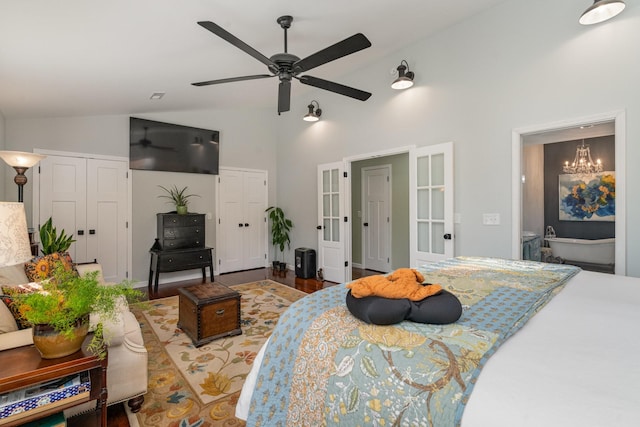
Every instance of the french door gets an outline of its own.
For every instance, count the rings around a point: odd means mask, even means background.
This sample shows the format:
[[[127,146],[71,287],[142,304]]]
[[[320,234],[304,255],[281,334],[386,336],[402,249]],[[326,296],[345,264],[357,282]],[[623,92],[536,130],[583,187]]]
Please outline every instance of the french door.
[[[453,142],[408,149],[410,156],[409,173],[409,237],[410,267],[417,267],[423,264],[443,260],[454,256],[454,223]],[[345,234],[350,230],[348,219],[345,215],[345,185],[350,182],[344,175],[344,162],[336,162],[318,165],[318,267],[323,269],[325,280],[341,283],[351,278],[349,262],[350,257],[346,252],[346,242],[351,238]]]
[[[447,143],[415,148],[410,151],[409,185],[410,229],[410,267],[417,267],[422,264],[434,262],[449,258],[454,255],[453,206],[453,143]]]
[[[317,257],[318,267],[323,269],[323,279],[342,284],[347,278],[347,259],[345,255],[345,236],[344,193],[344,166],[342,162],[318,165],[318,252]]]

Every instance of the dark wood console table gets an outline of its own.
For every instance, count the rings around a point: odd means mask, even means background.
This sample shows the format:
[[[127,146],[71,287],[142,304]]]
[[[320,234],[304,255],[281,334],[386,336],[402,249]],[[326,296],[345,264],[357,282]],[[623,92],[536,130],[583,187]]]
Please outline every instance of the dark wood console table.
[[[158,289],[159,273],[180,271],[201,268],[202,272],[203,282],[206,282],[206,268],[209,266],[211,282],[214,282],[213,256],[212,252],[213,248],[206,247],[200,248],[177,249],[171,250],[150,250],[151,256],[148,287],[148,291],[150,296],[156,293]]]
[[[14,422],[7,422],[8,426],[18,425],[50,415],[80,404],[93,400],[97,400],[95,415],[95,425],[107,427],[107,383],[106,376],[108,363],[107,358],[100,360],[86,349],[91,339],[91,334],[85,339],[82,349],[68,356],[54,359],[42,359],[39,352],[33,345],[0,351],[0,366],[2,367],[0,375],[0,393],[5,393],[44,382],[84,372],[89,372],[91,383],[91,390],[89,395],[86,399],[76,400],[67,404],[55,405],[49,410],[39,411],[35,414],[25,416]]]

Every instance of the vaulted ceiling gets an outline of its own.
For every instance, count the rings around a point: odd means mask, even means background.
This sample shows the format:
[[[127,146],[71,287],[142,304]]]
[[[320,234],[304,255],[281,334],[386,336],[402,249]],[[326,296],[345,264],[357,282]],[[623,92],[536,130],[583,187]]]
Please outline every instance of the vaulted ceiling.
[[[283,31],[275,20],[281,15],[293,15],[294,21],[288,32],[288,51],[302,58],[361,31],[372,42],[372,47],[314,69],[314,76],[347,84],[339,78],[403,47],[497,5],[506,0],[404,0],[400,3],[384,0],[331,0],[317,1],[255,0],[120,0],[98,1],[76,0],[1,0],[0,5],[0,111],[6,118],[114,114],[132,114],[144,112],[255,107],[276,107],[277,82],[273,79],[252,80],[205,87],[193,87],[192,82],[267,73],[266,66],[198,25],[196,21],[213,21],[267,57],[283,51]],[[292,90],[293,97],[310,89],[297,83]],[[165,92],[162,100],[149,100],[154,92]]]

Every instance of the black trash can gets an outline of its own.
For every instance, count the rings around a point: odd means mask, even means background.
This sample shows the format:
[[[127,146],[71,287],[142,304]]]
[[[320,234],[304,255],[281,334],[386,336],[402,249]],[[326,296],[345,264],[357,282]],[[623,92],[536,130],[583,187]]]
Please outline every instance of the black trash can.
[[[316,278],[316,253],[314,249],[308,248],[297,248],[295,251],[295,273],[296,277],[303,278]]]

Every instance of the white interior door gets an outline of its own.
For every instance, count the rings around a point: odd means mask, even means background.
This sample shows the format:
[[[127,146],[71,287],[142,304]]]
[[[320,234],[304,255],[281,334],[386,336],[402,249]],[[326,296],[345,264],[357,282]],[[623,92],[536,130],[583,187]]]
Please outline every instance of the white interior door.
[[[86,183],[86,159],[76,157],[48,156],[39,163],[39,204],[38,227],[42,225],[51,217],[53,225],[59,231],[64,230],[67,235],[72,235],[76,241],[69,247],[69,252],[74,262],[84,262],[87,248],[86,221],[87,190]]]
[[[390,241],[391,231],[390,205],[391,193],[390,189],[391,165],[362,168],[362,190],[363,200],[362,204],[364,212],[363,219],[363,267],[367,269],[383,272],[389,272],[391,263],[390,256]]]
[[[217,244],[218,272],[222,273],[264,267],[266,262],[266,230],[265,211],[267,207],[268,197],[266,182],[268,177],[266,171],[250,171],[221,168],[218,183],[218,203]]]
[[[127,162],[106,160],[87,159],[87,220],[85,232],[86,252],[84,262],[89,262],[95,259],[99,261],[102,267],[105,280],[109,282],[119,282],[125,279],[127,275],[127,203],[128,197],[127,176],[128,166]]]
[[[410,263],[412,267],[449,258],[454,255],[453,214],[453,142],[410,149]]]
[[[243,239],[244,223],[242,202],[243,198],[243,172],[236,170],[221,170],[219,176],[219,202],[218,227],[217,237],[219,242],[216,249],[218,260],[219,273],[242,270],[243,260]]]
[[[265,211],[267,207],[266,171],[247,171],[244,175],[244,234],[243,242],[244,264],[243,268],[248,269],[264,267],[266,262],[266,252],[265,248],[266,234],[266,216]]]
[[[346,281],[345,238],[344,206],[344,167],[342,162],[318,165],[318,252],[317,257],[318,267],[323,269],[324,280],[340,283]]]
[[[128,207],[127,162],[118,160],[103,160],[80,157],[49,155],[40,162],[38,193],[38,221],[41,226],[50,216],[57,231],[64,229],[67,234],[72,234],[76,242],[71,245],[69,252],[74,262],[82,263],[97,260],[102,266],[105,280],[112,282],[119,282],[127,278],[128,255],[128,231],[127,227]]]

